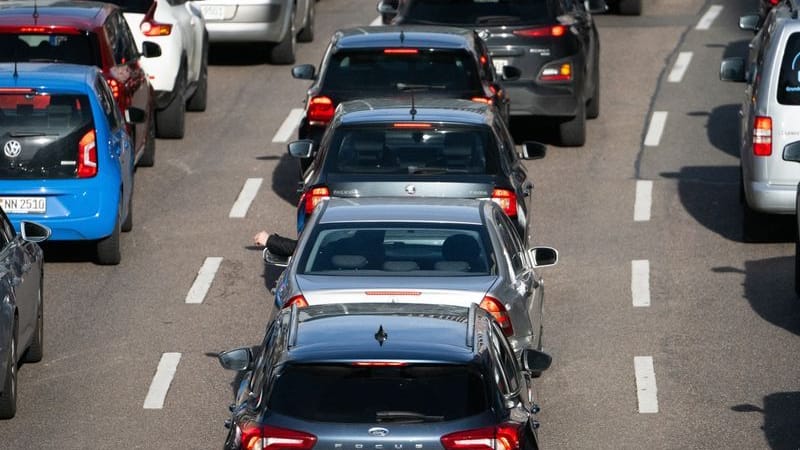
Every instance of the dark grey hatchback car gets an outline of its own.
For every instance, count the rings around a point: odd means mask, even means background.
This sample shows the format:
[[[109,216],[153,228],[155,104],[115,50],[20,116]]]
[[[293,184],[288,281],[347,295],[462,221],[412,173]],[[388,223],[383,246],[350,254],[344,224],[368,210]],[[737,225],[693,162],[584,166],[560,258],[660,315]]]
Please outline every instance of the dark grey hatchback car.
[[[227,369],[244,371],[232,412],[225,449],[437,449],[538,450],[536,413],[540,410],[532,396],[531,373],[548,369],[552,358],[537,350],[524,350],[519,362],[494,319],[478,307],[382,304],[321,305],[283,310],[269,326],[264,339],[254,356],[250,348],[242,348],[219,354],[220,363]]]

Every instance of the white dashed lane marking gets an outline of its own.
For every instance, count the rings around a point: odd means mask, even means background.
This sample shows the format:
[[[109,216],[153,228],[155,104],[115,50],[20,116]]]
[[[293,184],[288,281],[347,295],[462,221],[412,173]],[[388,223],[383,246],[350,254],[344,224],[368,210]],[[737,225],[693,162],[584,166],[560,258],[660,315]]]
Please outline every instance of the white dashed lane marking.
[[[263,181],[263,178],[248,178],[245,182],[241,191],[229,213],[229,218],[244,218],[252,202],[255,198]]]
[[[660,140],[664,130],[668,114],[666,111],[654,111],[652,115],[648,130],[644,141],[644,145],[653,147],[660,145]]]
[[[650,299],[649,272],[649,260],[633,260],[631,266],[631,283],[632,303],[634,307],[649,307],[651,303]]]
[[[288,142],[294,132],[299,125],[303,115],[304,111],[302,108],[293,108],[290,112],[274,136],[272,140],[273,143],[284,143]]]
[[[643,221],[649,221],[651,216],[652,192],[653,182],[650,180],[637,180],[636,185],[634,213],[634,221],[638,222]]]
[[[681,52],[678,56],[668,77],[668,82],[675,83],[680,83],[682,80],[686,72],[691,61],[693,56],[693,52]]]
[[[223,259],[222,257],[207,257],[200,269],[196,278],[185,299],[185,303],[190,304],[200,304],[203,302],[219,268]]]
[[[162,409],[164,404],[165,399],[172,381],[176,372],[178,364],[181,358],[181,353],[164,353],[161,358],[144,402],[143,409]]]
[[[653,359],[651,356],[638,356],[634,358],[634,365],[638,404],[639,413],[658,413],[659,409],[658,404],[656,379],[655,375]]]
[[[724,7],[720,5],[711,5],[707,11],[701,18],[697,24],[696,27],[697,30],[708,30],[712,25],[715,20],[720,14]]]

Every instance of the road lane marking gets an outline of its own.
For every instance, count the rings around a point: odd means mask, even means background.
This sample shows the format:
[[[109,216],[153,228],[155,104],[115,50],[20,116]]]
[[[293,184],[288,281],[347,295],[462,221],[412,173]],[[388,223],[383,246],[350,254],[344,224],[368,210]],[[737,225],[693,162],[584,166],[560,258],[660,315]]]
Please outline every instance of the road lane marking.
[[[653,184],[652,180],[637,180],[636,185],[634,213],[634,221],[638,222],[643,221],[649,221],[651,216],[652,192],[652,188]]]
[[[634,360],[635,377],[636,383],[639,413],[658,413],[659,409],[657,395],[657,388],[653,360],[652,356],[636,356]]]
[[[697,30],[708,30],[712,25],[715,20],[720,14],[724,7],[720,5],[711,5],[707,11],[701,18],[697,24],[696,27]]]
[[[644,145],[653,147],[659,145],[665,126],[668,114],[666,111],[655,111],[652,115],[647,134],[645,135]]]
[[[262,178],[247,178],[239,195],[233,205],[229,213],[229,218],[244,218],[246,215],[251,203],[255,198],[263,180]]]
[[[691,61],[693,56],[693,52],[680,52],[668,77],[668,82],[674,83],[678,83],[682,81],[685,74]]]
[[[168,391],[175,374],[179,362],[181,358],[181,353],[164,353],[161,358],[147,394],[143,404],[143,409],[162,409]]]
[[[293,108],[289,113],[284,121],[272,139],[272,143],[284,143],[288,142],[295,130],[299,125],[304,113],[303,108]]]
[[[634,307],[650,307],[649,266],[649,260],[633,260],[631,266],[631,283],[632,303]]]
[[[370,26],[379,26],[383,24],[382,17],[383,16],[379,16],[373,20],[370,24]]]
[[[199,270],[196,278],[185,299],[185,303],[190,304],[201,304],[208,292],[214,279],[215,275],[219,268],[223,259],[222,257],[207,257]]]

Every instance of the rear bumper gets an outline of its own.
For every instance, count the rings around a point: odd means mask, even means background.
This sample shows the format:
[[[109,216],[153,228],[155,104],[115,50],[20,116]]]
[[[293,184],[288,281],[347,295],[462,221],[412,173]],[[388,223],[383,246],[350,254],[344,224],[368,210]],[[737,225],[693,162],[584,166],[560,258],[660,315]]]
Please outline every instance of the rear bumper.
[[[551,84],[543,85],[530,79],[526,80],[505,81],[503,86],[512,100],[510,104],[510,112],[512,116],[541,116],[564,117],[574,117],[578,109],[578,100],[580,93],[575,89],[574,84]]]
[[[206,28],[211,42],[279,42],[283,36],[285,31],[287,7],[292,5],[288,1],[276,0],[246,1],[235,5],[229,4],[224,4],[225,18],[220,20],[206,19]],[[214,4],[213,0],[194,3],[200,7]]]
[[[796,201],[797,185],[778,185],[765,182],[747,182],[745,186],[745,193],[748,205],[754,210],[766,213],[775,214],[786,214],[788,215],[796,213]]]

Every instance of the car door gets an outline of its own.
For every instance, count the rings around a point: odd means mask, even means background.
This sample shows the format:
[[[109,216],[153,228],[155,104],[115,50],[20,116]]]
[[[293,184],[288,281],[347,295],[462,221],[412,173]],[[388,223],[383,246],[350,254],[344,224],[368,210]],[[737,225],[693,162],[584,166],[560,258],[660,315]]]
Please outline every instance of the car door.
[[[18,348],[25,348],[26,343],[30,340],[35,327],[36,300],[33,296],[36,291],[32,292],[26,280],[26,268],[30,267],[29,258],[26,258],[16,239],[16,234],[10,222],[5,214],[0,211],[0,245],[2,249],[0,253],[0,260],[8,276],[18,312]]]
[[[108,147],[110,160],[118,162],[122,186],[123,202],[124,209],[129,204],[127,200],[132,194],[132,181],[134,161],[132,144],[132,140],[129,135],[124,121],[118,108],[115,107],[113,96],[109,89],[107,84],[103,82],[102,78],[98,78],[95,83],[98,94],[98,100],[104,116],[109,128],[108,143]],[[127,209],[123,212],[127,215]]]
[[[202,49],[205,29],[201,14],[192,3],[185,0],[160,0],[170,2],[161,6],[165,7],[169,7],[178,23],[178,27],[182,37],[183,47],[187,57],[188,65],[188,69],[187,79],[193,81],[198,79],[202,64],[203,48]]]
[[[597,47],[594,42],[596,38],[593,28],[593,24],[591,16],[585,8],[584,0],[564,0],[564,8],[567,14],[575,19],[575,27],[579,33],[579,38],[582,43],[584,50],[585,61],[584,76],[584,96],[593,91],[594,87],[589,88],[593,73],[597,69],[594,64],[595,58],[595,50]]]
[[[520,214],[524,216],[523,223],[519,223],[517,228],[524,243],[526,246],[530,241],[532,217],[531,210],[531,196],[533,185],[529,178],[527,169],[517,153],[513,138],[508,128],[504,122],[496,117],[493,126],[499,146],[502,160],[507,168],[509,177],[514,190],[517,197],[517,201],[522,210]]]

